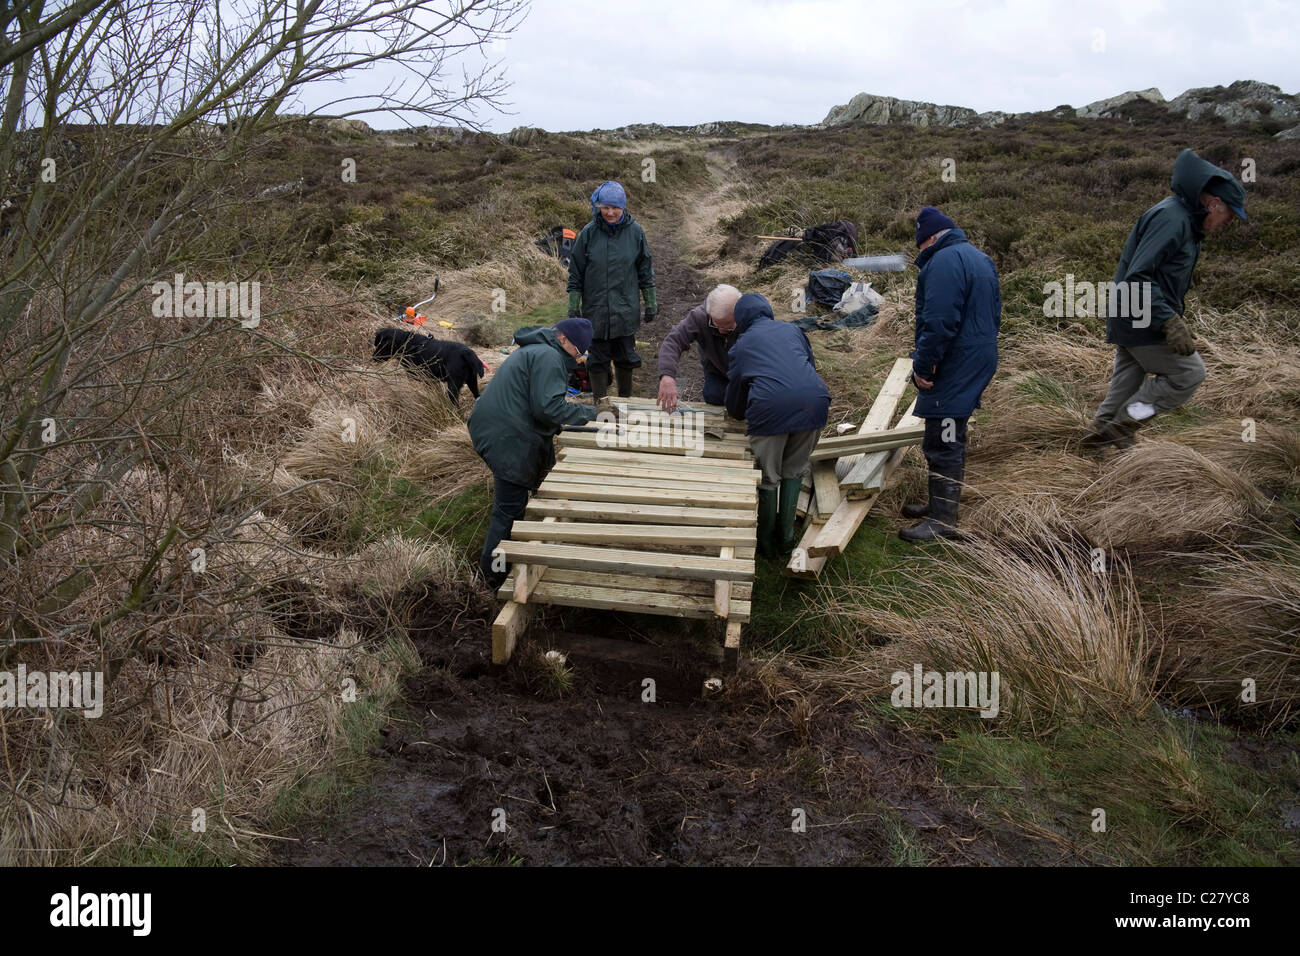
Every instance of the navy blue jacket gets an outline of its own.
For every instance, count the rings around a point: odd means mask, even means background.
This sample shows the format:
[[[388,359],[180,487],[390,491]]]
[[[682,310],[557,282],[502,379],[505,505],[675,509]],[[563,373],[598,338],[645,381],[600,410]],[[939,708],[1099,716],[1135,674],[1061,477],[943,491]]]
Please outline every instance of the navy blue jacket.
[[[724,403],[732,417],[746,419],[748,434],[761,436],[785,434],[812,429],[821,430],[827,422],[830,397],[827,386],[817,373],[812,351],[805,333],[791,323],[774,321],[769,304],[759,295],[746,295],[738,302],[735,310],[738,338],[728,354],[728,384]]]
[[[935,383],[931,389],[919,390],[914,414],[920,418],[967,417],[980,405],[980,396],[997,369],[997,343],[1002,307],[996,267],[990,258],[970,244],[961,228],[953,228],[917,257],[916,263],[920,269],[915,298],[915,346],[912,356],[914,373]]]

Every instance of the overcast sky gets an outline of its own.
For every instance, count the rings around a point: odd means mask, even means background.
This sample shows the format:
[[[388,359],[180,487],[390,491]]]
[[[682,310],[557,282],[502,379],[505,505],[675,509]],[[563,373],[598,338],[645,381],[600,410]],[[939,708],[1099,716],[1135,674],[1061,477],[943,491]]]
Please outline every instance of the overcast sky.
[[[1047,109],[1063,103],[1078,106],[1128,90],[1158,87],[1168,99],[1191,87],[1225,85],[1237,79],[1258,79],[1294,94],[1300,87],[1300,3],[1283,0],[1108,0],[1069,2],[1050,0],[642,0],[533,0],[527,20],[493,52],[503,60],[510,80],[513,115],[481,114],[480,121],[496,132],[524,125],[556,130],[607,128],[633,123],[693,124],[713,120],[808,124],[822,121],[829,108],[860,92],[1007,112]]]

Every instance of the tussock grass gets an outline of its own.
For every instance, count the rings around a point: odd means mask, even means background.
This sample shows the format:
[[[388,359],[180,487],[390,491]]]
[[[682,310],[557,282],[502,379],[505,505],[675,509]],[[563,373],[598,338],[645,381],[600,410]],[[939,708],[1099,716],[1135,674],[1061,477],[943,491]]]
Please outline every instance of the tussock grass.
[[[1152,550],[1181,547],[1211,538],[1230,538],[1243,534],[1268,506],[1264,498],[1249,480],[1193,449],[1175,442],[1144,441],[1115,457],[1101,476],[1080,492],[1067,507],[1077,515],[1077,525],[1090,541],[1101,547]]]
[[[913,581],[903,586],[879,581],[822,588],[807,612],[823,619],[838,637],[840,650],[849,662],[842,680],[863,695],[887,695],[893,671],[910,672],[914,664],[938,671],[995,671],[1000,674],[1002,715],[996,726],[1039,736],[1050,734],[1068,721],[1088,719],[1122,720],[1144,713],[1154,701],[1153,684],[1143,665],[1152,640],[1132,574],[1123,561],[1113,560],[1104,574],[1094,570],[1089,551],[1064,538],[1030,509],[1002,516],[1000,540],[974,537],[919,556]]]
[[[421,442],[406,456],[398,470],[398,474],[418,482],[430,492],[432,502],[446,501],[458,496],[476,485],[491,481],[491,471],[475,452],[466,425],[458,424],[443,429],[431,438]]]
[[[1169,650],[1165,657],[1168,691],[1182,702],[1209,707],[1225,717],[1271,728],[1284,726],[1300,712],[1300,554],[1282,540],[1267,540],[1261,544],[1227,550],[1203,557],[1189,586],[1164,609]],[[1253,682],[1253,702],[1242,698],[1247,694],[1244,680]],[[1189,556],[1177,555],[1178,560],[1187,561]]]

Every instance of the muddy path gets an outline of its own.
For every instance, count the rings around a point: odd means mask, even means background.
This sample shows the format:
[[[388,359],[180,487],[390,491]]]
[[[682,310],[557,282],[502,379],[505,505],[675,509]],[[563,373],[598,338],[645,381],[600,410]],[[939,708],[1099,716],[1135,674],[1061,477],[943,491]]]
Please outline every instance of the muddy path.
[[[482,592],[430,595],[413,634],[423,664],[405,687],[408,714],[385,729],[376,774],[337,817],[301,826],[275,861],[286,865],[451,865],[894,864],[901,856],[899,831],[933,863],[997,864],[1012,861],[1001,846],[1017,847],[1017,841],[948,798],[935,776],[927,742],[867,721],[856,705],[784,668],[745,663],[715,698],[703,699],[701,681],[713,668],[708,655],[654,646],[653,620],[583,612],[547,613],[507,668],[492,667],[486,631],[496,605]],[[565,648],[574,677],[571,692],[557,700],[537,681],[536,654],[549,647]],[[654,701],[648,700],[646,679],[654,680]]]
[[[787,667],[742,660],[739,674],[727,674],[722,692],[704,699],[704,678],[723,674],[714,643],[685,641],[674,622],[651,617],[544,607],[507,668],[490,663],[490,625],[498,606],[486,593],[467,587],[463,592],[424,594],[412,633],[422,664],[405,685],[405,714],[385,728],[373,778],[337,816],[300,825],[275,859],[285,865],[442,865],[893,864],[900,861],[975,864],[1070,862],[1057,847],[1026,848],[1024,836],[960,803],[939,782],[929,742],[874,719],[839,692]],[[648,222],[662,318],[641,330],[643,366],[634,377],[638,395],[657,393],[656,352],[664,336],[713,286],[687,263],[679,243],[700,223],[681,218]],[[572,684],[562,697],[540,675],[539,656],[552,647],[566,653]],[[702,379],[698,357],[684,357],[679,383],[685,400],[697,400]],[[709,163],[715,179],[726,174],[726,163]]]

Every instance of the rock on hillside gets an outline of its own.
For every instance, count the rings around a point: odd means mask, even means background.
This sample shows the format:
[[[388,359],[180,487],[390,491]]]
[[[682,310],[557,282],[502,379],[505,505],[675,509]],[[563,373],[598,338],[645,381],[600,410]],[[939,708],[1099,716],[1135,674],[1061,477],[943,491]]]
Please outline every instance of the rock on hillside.
[[[1168,102],[1157,88],[1127,92],[1076,108],[1066,105],[1049,112],[1008,114],[1000,111],[977,113],[970,108],[898,99],[866,93],[857,94],[846,104],[833,107],[822,122],[822,127],[848,124],[933,126],[985,128],[998,125],[1008,120],[1030,117],[1097,119],[1124,119],[1135,122],[1156,120],[1162,109],[1190,120],[1217,118],[1229,124],[1254,123],[1293,124],[1300,120],[1300,96],[1286,94],[1279,87],[1253,80],[1242,80],[1225,87],[1191,89]]]
[[[860,92],[846,104],[833,107],[822,122],[823,127],[856,123],[876,125],[944,126],[948,127],[994,125],[1004,119],[1006,114],[979,114],[970,108],[906,100]]]
[[[1106,118],[1122,118],[1126,116],[1125,108],[1136,102],[1146,102],[1163,105],[1167,102],[1160,90],[1155,87],[1140,91],[1131,91],[1091,103],[1074,111],[1077,117],[1089,119]]]
[[[1221,86],[1190,89],[1168,103],[1169,112],[1194,120],[1216,115],[1231,125],[1260,122],[1267,119],[1291,124],[1300,119],[1300,96],[1286,94],[1279,87],[1253,80],[1236,81],[1228,87]]]

